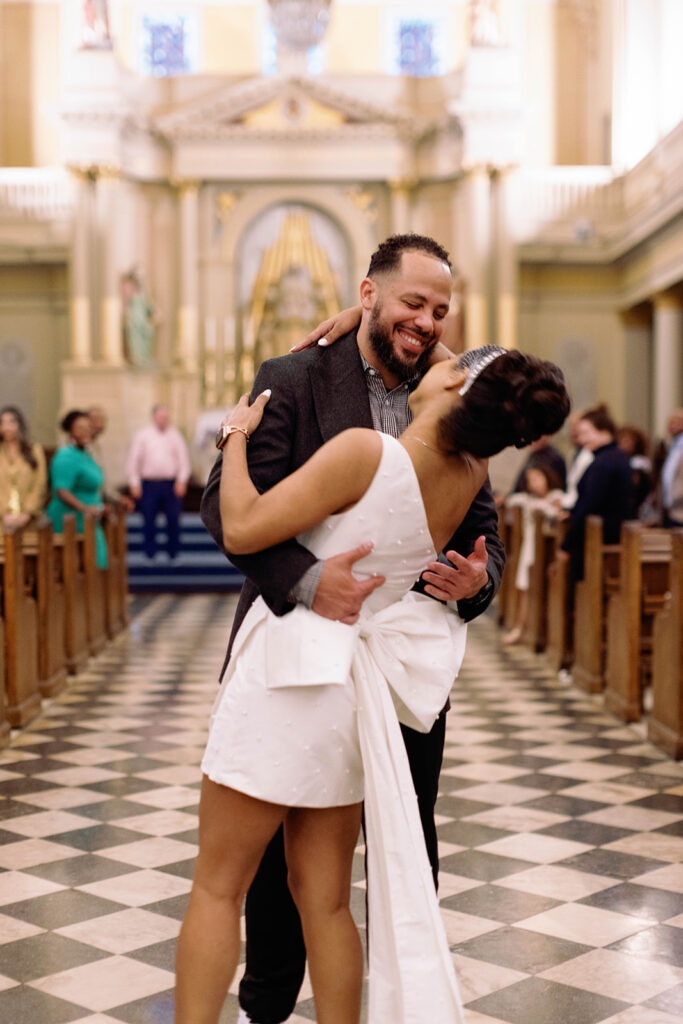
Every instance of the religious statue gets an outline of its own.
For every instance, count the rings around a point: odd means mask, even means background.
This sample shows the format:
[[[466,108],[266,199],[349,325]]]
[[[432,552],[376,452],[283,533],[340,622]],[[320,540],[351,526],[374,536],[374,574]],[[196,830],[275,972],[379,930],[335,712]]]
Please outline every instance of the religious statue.
[[[291,210],[285,218],[275,242],[265,250],[254,284],[250,303],[251,325],[253,332],[253,352],[246,352],[258,362],[287,352],[296,341],[306,334],[319,322],[332,314],[339,306],[336,277],[330,265],[328,253],[313,237],[309,216],[305,210]]]
[[[500,23],[498,0],[470,0],[470,42],[472,46],[488,46],[493,47],[502,45],[503,41]]]
[[[132,365],[142,369],[148,369],[154,367],[153,348],[155,329],[154,306],[143,285],[137,270],[133,267],[122,279],[122,293],[124,346],[128,360]]]
[[[83,11],[82,45],[87,49],[111,49],[112,43],[109,25],[107,0],[84,0]]]

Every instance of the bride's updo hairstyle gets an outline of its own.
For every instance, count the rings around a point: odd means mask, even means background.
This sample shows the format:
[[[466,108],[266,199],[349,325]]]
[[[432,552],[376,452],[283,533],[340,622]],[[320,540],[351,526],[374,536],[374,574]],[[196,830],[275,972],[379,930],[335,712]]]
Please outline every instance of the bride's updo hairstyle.
[[[491,356],[479,370],[476,363],[470,368],[470,376],[463,387],[460,399],[449,412],[442,417],[439,426],[441,441],[449,450],[466,451],[479,458],[486,458],[511,445],[521,449],[543,435],[555,433],[563,424],[570,410],[570,403],[562,371],[555,364],[515,351],[503,350],[502,354]]]

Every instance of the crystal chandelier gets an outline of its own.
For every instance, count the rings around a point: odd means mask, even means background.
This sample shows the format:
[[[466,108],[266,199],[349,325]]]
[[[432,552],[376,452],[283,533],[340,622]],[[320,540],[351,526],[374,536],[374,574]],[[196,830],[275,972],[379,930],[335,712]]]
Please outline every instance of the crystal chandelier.
[[[293,52],[304,52],[321,41],[329,24],[331,0],[268,0],[271,13],[271,19],[280,45]]]

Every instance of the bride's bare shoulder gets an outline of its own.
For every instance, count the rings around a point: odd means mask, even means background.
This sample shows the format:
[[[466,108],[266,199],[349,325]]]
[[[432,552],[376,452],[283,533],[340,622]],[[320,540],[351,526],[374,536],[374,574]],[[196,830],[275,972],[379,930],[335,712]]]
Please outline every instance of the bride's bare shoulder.
[[[361,458],[379,459],[382,449],[382,441],[380,433],[373,429],[358,427],[346,428],[329,443],[337,445],[339,451]]]
[[[359,482],[375,471],[380,460],[382,451],[382,442],[381,435],[373,429],[361,428],[348,428],[338,434],[324,445],[320,450],[321,455],[326,456],[325,460],[330,468],[334,465],[336,472],[349,473],[358,477]]]

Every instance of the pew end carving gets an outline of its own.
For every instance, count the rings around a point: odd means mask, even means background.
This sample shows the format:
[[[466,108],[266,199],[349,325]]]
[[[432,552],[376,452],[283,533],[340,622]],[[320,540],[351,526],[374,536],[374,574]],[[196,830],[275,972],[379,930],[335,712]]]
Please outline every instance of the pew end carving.
[[[38,621],[36,603],[27,585],[22,544],[22,532],[20,528],[11,528],[2,535],[2,548],[1,553],[3,580],[1,612],[4,624],[4,645],[6,717],[11,726],[17,727],[25,724],[37,715],[41,706],[41,700],[38,682]]]
[[[674,759],[683,759],[683,530],[674,530],[671,537],[670,587],[665,596],[662,609],[655,614],[653,633],[652,656],[653,699],[652,709],[648,722],[648,739]]]

